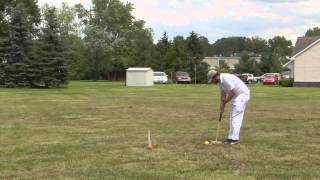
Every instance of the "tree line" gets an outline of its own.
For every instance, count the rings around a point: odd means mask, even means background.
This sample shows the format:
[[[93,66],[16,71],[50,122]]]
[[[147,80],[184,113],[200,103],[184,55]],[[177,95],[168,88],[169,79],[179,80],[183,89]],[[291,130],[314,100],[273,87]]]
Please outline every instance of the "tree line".
[[[188,37],[176,36],[170,39],[165,32],[158,41],[154,42],[152,29],[146,27],[144,21],[136,19],[132,14],[133,4],[129,3],[124,3],[119,0],[92,0],[92,7],[88,10],[80,4],[69,6],[64,2],[60,9],[47,5],[39,8],[35,0],[9,0],[0,2],[0,86],[5,87],[45,87],[43,88],[66,86],[69,79],[89,79],[93,80],[106,79],[109,73],[118,74],[123,74],[128,67],[151,67],[157,71],[163,71],[169,74],[178,71],[186,71],[201,82],[205,82],[205,75],[209,66],[201,61],[207,56],[240,56],[240,64],[233,70],[225,64],[219,68],[224,72],[249,72],[257,75],[269,72],[280,72],[283,64],[287,62],[292,52],[292,42],[284,37],[278,36],[267,40],[257,37],[234,37],[222,38],[211,44],[207,38],[191,31]],[[320,36],[320,29],[316,27],[307,31],[306,36]],[[253,55],[261,57],[259,61],[252,58]]]

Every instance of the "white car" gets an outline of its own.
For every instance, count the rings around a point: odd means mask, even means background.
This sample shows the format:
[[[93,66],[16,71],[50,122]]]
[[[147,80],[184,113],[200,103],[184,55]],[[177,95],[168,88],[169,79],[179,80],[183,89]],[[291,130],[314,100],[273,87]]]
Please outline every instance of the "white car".
[[[153,79],[154,83],[168,83],[168,75],[164,72],[154,72],[153,75]]]
[[[252,82],[256,82],[257,81],[253,74],[245,73],[243,74],[242,75],[242,76],[246,76],[246,80],[250,85]]]

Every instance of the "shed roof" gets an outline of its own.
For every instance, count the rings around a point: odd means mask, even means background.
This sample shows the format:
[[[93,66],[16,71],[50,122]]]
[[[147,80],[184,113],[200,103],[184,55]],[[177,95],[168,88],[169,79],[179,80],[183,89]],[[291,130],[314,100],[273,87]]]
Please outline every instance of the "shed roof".
[[[144,72],[152,70],[151,68],[147,67],[130,67],[132,68],[128,68],[127,71],[132,72]]]

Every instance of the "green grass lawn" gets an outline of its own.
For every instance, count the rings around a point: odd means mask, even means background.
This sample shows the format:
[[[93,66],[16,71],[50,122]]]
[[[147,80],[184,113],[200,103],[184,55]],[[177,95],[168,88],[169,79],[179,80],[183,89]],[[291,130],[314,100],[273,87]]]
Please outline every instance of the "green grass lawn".
[[[86,82],[72,81],[68,88],[54,89],[0,89],[0,179],[131,179],[258,179],[320,179],[320,88],[286,88],[256,85],[251,87],[252,97],[247,109],[241,135],[241,144],[232,146],[223,145],[213,146],[202,145],[205,139],[214,139],[216,130],[219,107],[219,94],[217,86],[199,85],[158,85],[148,88],[124,88],[123,83],[105,82]],[[220,140],[226,138],[229,125],[228,113],[225,113],[220,132]],[[151,129],[154,150],[150,152],[146,151],[148,127]]]

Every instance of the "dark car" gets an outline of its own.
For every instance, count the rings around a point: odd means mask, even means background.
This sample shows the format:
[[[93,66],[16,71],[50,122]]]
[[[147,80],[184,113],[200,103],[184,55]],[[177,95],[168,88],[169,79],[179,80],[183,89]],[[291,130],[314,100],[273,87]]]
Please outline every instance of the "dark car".
[[[187,72],[186,72],[179,71],[175,73],[175,79],[176,83],[191,83],[191,78]]]

